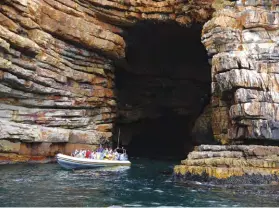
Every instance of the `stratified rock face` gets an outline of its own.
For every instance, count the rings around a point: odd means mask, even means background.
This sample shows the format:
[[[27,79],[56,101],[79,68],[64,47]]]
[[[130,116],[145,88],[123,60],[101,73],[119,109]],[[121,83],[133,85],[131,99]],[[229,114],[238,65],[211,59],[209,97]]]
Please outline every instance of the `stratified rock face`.
[[[85,1],[75,0],[3,0],[0,4],[0,152],[8,153],[0,156],[1,160],[27,161],[32,160],[29,156],[53,156],[57,151],[69,153],[75,148],[93,148],[101,143],[110,142],[113,126],[116,116],[116,97],[114,91],[114,66],[112,60],[117,60],[125,58],[125,42],[123,38],[123,28],[130,27],[139,21],[146,20],[166,22],[171,21],[184,25],[194,22],[204,22],[209,19],[212,13],[211,1],[202,0],[193,2],[177,1],[151,1],[117,0],[109,1],[89,0]],[[23,155],[29,155],[24,158],[15,156],[18,154]]]
[[[279,93],[278,82],[279,58],[278,53],[279,47],[278,43],[279,25],[278,1],[235,1],[215,13],[213,18],[204,25],[202,41],[207,49],[209,55],[212,59],[212,105],[213,109],[212,118],[212,125],[215,138],[223,143],[232,143],[236,140],[242,141],[256,139],[279,140],[279,129],[278,104]]]
[[[0,31],[0,142],[1,152],[8,152],[32,155],[52,156],[58,151],[71,152],[73,148],[92,148],[96,145],[109,141],[115,115],[115,98],[113,90],[114,82],[114,67],[109,57],[119,58],[124,56],[124,48],[125,44],[122,38],[113,32],[116,28],[99,21],[88,10],[89,5],[81,5],[73,1],[45,1],[41,0],[35,1],[2,1],[0,7],[0,16],[1,20]],[[8,141],[16,142],[18,143],[9,143]]]
[[[279,140],[279,117],[278,113],[279,87],[278,75],[279,65],[278,47],[279,25],[279,3],[275,1],[254,1],[200,0],[196,1],[174,0],[159,1],[135,0],[13,0],[3,0],[0,4],[0,150],[0,161],[45,161],[45,156],[52,156],[57,152],[69,153],[76,148],[94,148],[101,143],[107,143],[111,141],[113,125],[116,119],[117,107],[117,96],[115,92],[115,71],[114,60],[121,62],[127,58],[125,36],[128,29],[145,20],[166,23],[171,22],[186,26],[196,23],[203,25],[202,41],[208,52],[212,66],[211,74],[212,78],[211,117],[205,114],[196,122],[197,126],[211,121],[215,139],[223,144],[246,143],[253,141]],[[247,146],[224,146],[225,150],[220,150],[215,154],[215,146],[208,146],[209,150],[199,149],[199,153],[191,153],[189,157],[177,171],[181,174],[188,172],[195,174],[206,173],[211,176],[220,177],[217,173],[211,174],[211,170],[219,170],[219,165],[227,165],[228,173],[220,178],[246,174],[250,167],[260,174],[278,174],[276,163],[278,154],[272,147],[263,147],[269,153],[260,158],[256,153],[251,159],[246,153]],[[143,85],[136,76],[124,85],[131,89],[127,94],[138,102],[152,97],[151,109],[168,108],[180,114],[188,114],[186,110],[196,106],[200,109],[202,105],[196,102],[200,98],[194,90],[186,92],[194,99],[185,99],[183,88],[191,82],[186,81],[190,74],[200,74],[194,67],[189,67],[193,73],[182,73],[177,76],[184,80],[173,83],[174,77],[168,74],[171,67],[166,70],[166,76],[162,79],[153,79],[141,69],[134,67],[140,63],[135,59],[130,63],[136,75],[144,75],[149,84]],[[139,90],[138,86],[162,88],[171,87],[170,91],[163,90],[165,96],[173,99],[170,103],[162,101],[161,97],[150,96]],[[145,109],[135,116],[135,121],[150,115],[157,118],[157,112],[149,113]],[[130,105],[125,105],[120,114],[125,116]],[[155,69],[156,76],[160,75],[161,66]],[[199,171],[190,171],[191,167],[200,167]],[[196,110],[194,114],[196,119],[201,110]],[[174,68],[185,68],[177,64]],[[207,91],[199,89],[202,95]],[[241,169],[233,171],[236,166]],[[135,88],[129,87],[135,83]],[[215,155],[221,158],[216,160]],[[210,159],[199,158],[204,156]],[[270,168],[263,170],[257,168]],[[246,164],[248,169],[243,168]]]
[[[279,169],[279,147],[252,145],[202,145],[197,147],[195,151],[191,152],[188,156],[186,160],[183,160],[181,165],[175,166],[174,171],[175,177],[180,179],[187,180],[191,179],[195,176],[200,179],[203,176],[202,180],[209,181],[219,179],[227,179],[231,177],[235,177],[232,181],[236,182],[255,183],[259,182],[262,183],[262,178],[267,178],[266,182],[274,179],[278,181]]]
[[[279,140],[279,127],[278,106],[279,90],[278,86],[279,58],[279,1],[234,1],[214,13],[213,18],[204,25],[202,40],[211,58],[212,68],[212,97],[211,101],[212,113],[212,127],[215,138],[223,144],[250,144],[255,143],[259,144],[274,143]],[[270,146],[238,145],[210,146],[202,145],[189,154],[187,159],[182,161],[182,165],[175,167],[175,175],[186,179],[194,175],[210,177],[221,179],[233,178],[233,176],[246,176],[245,182],[250,182],[259,176],[274,175],[273,179],[278,181],[279,169],[278,162],[279,148]]]

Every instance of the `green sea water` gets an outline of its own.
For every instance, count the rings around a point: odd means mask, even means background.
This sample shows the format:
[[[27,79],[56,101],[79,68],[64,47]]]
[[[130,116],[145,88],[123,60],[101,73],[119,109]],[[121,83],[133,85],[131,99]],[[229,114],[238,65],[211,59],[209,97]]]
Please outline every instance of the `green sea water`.
[[[194,182],[184,183],[177,183],[173,182],[170,174],[175,163],[178,165],[179,161],[163,161],[131,158],[132,165],[131,168],[120,168],[68,171],[63,169],[57,164],[40,164],[32,165],[28,164],[20,165],[0,165],[0,206],[88,206],[92,207],[109,206],[203,206],[253,206],[279,206],[279,185],[267,186],[254,185],[228,186],[218,186]]]

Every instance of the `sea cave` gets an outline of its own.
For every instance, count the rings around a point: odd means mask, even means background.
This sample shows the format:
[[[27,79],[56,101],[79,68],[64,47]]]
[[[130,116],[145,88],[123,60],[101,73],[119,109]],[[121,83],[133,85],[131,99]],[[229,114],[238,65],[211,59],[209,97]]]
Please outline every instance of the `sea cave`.
[[[116,80],[117,116],[114,140],[115,144],[117,140],[118,128],[121,132],[121,143],[128,149],[129,155],[153,158],[185,158],[188,152],[192,150],[194,146],[198,144],[193,135],[193,129],[196,121],[210,101],[211,85],[211,70],[207,53],[201,41],[201,36],[202,24],[194,24],[188,27],[173,23],[157,23],[145,21],[147,22],[140,22],[125,31],[124,37],[126,44],[126,51],[125,63],[116,65]],[[213,135],[206,135],[209,144]]]

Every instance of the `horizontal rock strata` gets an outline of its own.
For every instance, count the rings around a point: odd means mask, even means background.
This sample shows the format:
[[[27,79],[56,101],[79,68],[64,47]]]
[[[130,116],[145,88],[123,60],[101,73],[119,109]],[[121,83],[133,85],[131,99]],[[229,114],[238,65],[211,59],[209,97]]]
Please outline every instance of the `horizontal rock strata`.
[[[115,72],[114,60],[123,60],[125,56],[125,50],[126,44],[124,39],[125,29],[134,25],[140,21],[146,20],[164,22],[172,21],[186,26],[194,22],[205,22],[211,17],[213,9],[210,1],[201,0],[197,1],[136,1],[132,0],[124,1],[117,0],[109,1],[93,0],[89,1],[71,0],[3,0],[0,4],[0,132],[1,152],[8,154],[8,149],[21,146],[15,154],[52,156],[59,145],[59,151],[67,151],[67,145],[90,145],[86,147],[94,149],[97,145],[111,142],[113,125],[116,117]],[[37,152],[37,148],[43,149]]]
[[[174,168],[175,176],[177,179],[180,178],[187,179],[190,175],[203,176],[207,177],[206,181],[209,181],[215,178],[220,179],[229,179],[236,176],[240,177],[244,177],[273,176],[271,175],[278,176],[279,174],[279,147],[268,146],[252,145],[203,145],[196,147],[196,149],[188,155],[187,159],[183,160],[180,165],[179,165]]]
[[[120,58],[124,56],[124,39],[114,32],[117,28],[97,20],[89,10],[90,5],[82,4],[72,1],[13,1],[1,1],[0,10],[0,93],[0,151],[6,155],[5,161],[13,160],[22,161],[15,156],[9,157],[11,153],[28,156],[40,156],[44,157],[53,156],[58,152],[70,153],[74,148],[80,148],[84,147],[93,149],[100,144],[110,141],[115,113],[116,100],[113,90],[114,82],[114,66],[110,57]]]
[[[186,26],[196,23],[203,24],[202,42],[207,50],[211,67],[212,88],[211,105],[195,124],[196,128],[204,125],[203,136],[210,132],[210,121],[215,140],[222,144],[230,144],[226,146],[200,146],[179,166],[175,168],[176,175],[181,176],[189,174],[196,175],[206,174],[210,177],[222,179],[234,176],[255,175],[278,175],[278,148],[269,146],[237,145],[232,144],[248,144],[256,141],[263,144],[267,141],[279,141],[278,95],[279,91],[279,58],[278,53],[279,17],[277,1],[225,1],[203,0],[194,1],[174,0],[163,1],[107,0],[92,0],[88,1],[72,0],[2,0],[0,5],[0,157],[2,163],[34,161],[48,161],[48,157],[53,156],[58,152],[69,153],[76,148],[94,149],[100,144],[111,143],[113,126],[117,116],[117,96],[115,92],[115,62],[125,65],[126,47],[125,37],[127,30],[142,21],[163,22],[173,22]],[[190,85],[177,82],[174,90],[168,92],[168,97],[174,100],[169,102],[151,96],[157,103],[154,108],[163,104],[171,109],[175,103],[177,114],[192,115],[187,111],[189,102],[185,96],[183,88]],[[135,121],[149,116],[156,117],[158,113],[152,114],[141,110],[129,116],[129,105],[126,104],[120,112],[121,117],[128,117]],[[152,78],[150,84],[159,88],[165,85],[160,81]],[[127,86],[137,83],[139,78],[127,81]],[[137,94],[143,93],[145,99],[149,99],[144,90],[139,90]],[[162,82],[171,82],[175,79],[170,76]],[[203,142],[204,138],[197,138],[196,142]],[[131,91],[124,94],[134,97]],[[189,106],[197,106],[195,101]],[[194,74],[199,72],[193,67]],[[174,84],[167,84],[173,88]],[[145,73],[141,71],[137,75]]]
[[[228,179],[241,176],[251,182],[253,178],[270,176],[278,181],[279,169],[278,157],[279,153],[279,148],[275,146],[245,145],[243,144],[276,144],[279,138],[278,95],[278,77],[279,64],[278,53],[279,15],[278,11],[279,5],[278,1],[231,1],[228,5],[218,5],[222,8],[214,13],[213,18],[206,23],[203,28],[202,40],[211,58],[212,70],[212,96],[211,100],[212,114],[212,128],[215,140],[222,144],[228,144],[223,146],[205,145],[198,146],[180,165],[175,167],[175,176],[186,179],[192,176],[205,176],[206,180],[213,179]],[[244,182],[245,180],[237,180]]]
[[[256,1],[232,1],[230,5],[227,5],[214,13],[214,17],[204,25],[203,32],[202,41],[207,49],[209,56],[211,56],[212,70],[212,127],[215,138],[224,144],[234,143],[234,140],[244,141],[252,139],[263,140],[279,140],[278,118],[277,114],[278,102],[278,54],[279,15],[278,10],[279,3],[275,1],[268,1],[264,2]]]

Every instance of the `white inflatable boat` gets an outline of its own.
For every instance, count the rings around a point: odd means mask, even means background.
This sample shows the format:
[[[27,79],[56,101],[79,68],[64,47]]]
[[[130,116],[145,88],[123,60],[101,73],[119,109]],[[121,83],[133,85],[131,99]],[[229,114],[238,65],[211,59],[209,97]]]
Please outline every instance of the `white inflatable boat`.
[[[131,162],[127,160],[128,161],[110,160],[98,160],[94,159],[82,158],[74,157],[66,155],[60,153],[56,155],[57,161],[63,168],[70,169],[82,169],[95,168],[102,167],[121,166],[130,166],[131,164]]]

